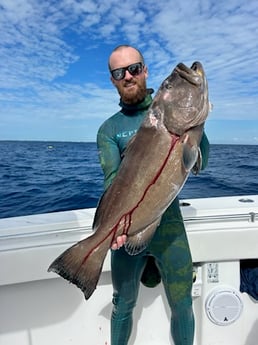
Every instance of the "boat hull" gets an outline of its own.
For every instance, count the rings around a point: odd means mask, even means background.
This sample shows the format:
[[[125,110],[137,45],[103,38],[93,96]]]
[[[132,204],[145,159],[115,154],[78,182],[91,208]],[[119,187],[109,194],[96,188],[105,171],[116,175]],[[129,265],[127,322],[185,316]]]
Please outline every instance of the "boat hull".
[[[4,219],[0,219],[0,304],[1,308],[0,335],[0,344],[38,345],[49,344],[61,345],[71,344],[110,345],[109,334],[112,292],[110,273],[109,255],[106,259],[98,286],[90,300],[86,301],[80,290],[66,281],[47,271],[50,262],[72,244],[91,234],[91,225],[95,210],[90,208],[82,210]],[[195,345],[256,345],[258,334],[258,302],[248,295],[239,291],[240,281],[240,265],[242,260],[249,259],[258,260],[258,195],[247,196],[184,200],[180,203],[184,218],[195,267],[195,280],[192,291],[194,310],[196,320]],[[162,284],[152,290],[141,286],[138,302],[135,310],[133,334],[130,340],[130,345],[136,344],[140,345],[173,344],[169,334],[170,311],[167,303]],[[158,324],[155,315],[159,315]]]

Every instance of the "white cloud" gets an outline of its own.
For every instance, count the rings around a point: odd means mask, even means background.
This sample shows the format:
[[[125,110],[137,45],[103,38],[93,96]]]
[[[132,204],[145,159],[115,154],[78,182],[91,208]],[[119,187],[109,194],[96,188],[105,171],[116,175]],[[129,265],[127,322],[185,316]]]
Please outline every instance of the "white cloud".
[[[121,43],[130,43],[140,48],[143,52],[150,71],[148,85],[157,89],[160,83],[178,62],[190,64],[195,60],[202,60],[208,77],[211,101],[215,105],[211,116],[216,119],[258,119],[257,111],[258,105],[257,93],[258,83],[257,73],[258,67],[258,5],[256,0],[249,1],[247,6],[245,0],[232,0],[221,2],[199,0],[178,2],[161,0],[124,1],[112,0],[106,2],[98,0],[92,1],[65,0],[60,2],[32,0],[0,0],[0,28],[1,32],[0,55],[0,106],[4,114],[8,114],[13,118],[25,119],[33,112],[37,118],[45,118],[51,114],[52,118],[67,119],[82,117],[98,118],[106,116],[116,110],[118,98],[114,89],[107,84],[107,74],[103,74],[108,56],[104,49],[109,45],[110,49]],[[97,57],[94,67],[96,69],[95,80],[79,77],[72,81],[70,69],[83,59],[86,68],[80,74],[86,74],[90,48],[96,46],[105,54]],[[102,61],[101,68],[98,61]]]

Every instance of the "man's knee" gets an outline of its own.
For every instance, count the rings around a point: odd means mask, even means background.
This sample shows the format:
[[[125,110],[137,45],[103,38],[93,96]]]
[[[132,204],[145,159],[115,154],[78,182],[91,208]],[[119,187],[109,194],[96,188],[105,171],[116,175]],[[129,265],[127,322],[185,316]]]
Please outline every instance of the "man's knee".
[[[112,301],[114,308],[114,310],[120,313],[127,313],[132,311],[136,304],[136,303],[135,299],[129,296],[122,296],[114,292]]]

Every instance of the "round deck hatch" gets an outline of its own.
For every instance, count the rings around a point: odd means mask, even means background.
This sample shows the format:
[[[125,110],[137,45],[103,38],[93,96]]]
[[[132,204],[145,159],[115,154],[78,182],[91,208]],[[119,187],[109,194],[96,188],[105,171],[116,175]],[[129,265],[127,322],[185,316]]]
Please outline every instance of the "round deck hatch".
[[[207,315],[210,320],[217,325],[227,325],[231,324],[237,320],[240,316],[243,308],[243,304],[240,295],[237,290],[230,287],[220,287],[213,289],[207,297],[205,306]]]

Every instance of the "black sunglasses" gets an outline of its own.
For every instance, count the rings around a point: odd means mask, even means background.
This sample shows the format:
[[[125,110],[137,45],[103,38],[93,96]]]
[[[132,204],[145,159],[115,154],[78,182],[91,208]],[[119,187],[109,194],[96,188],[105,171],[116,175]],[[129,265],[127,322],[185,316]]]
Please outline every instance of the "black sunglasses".
[[[144,64],[143,66],[142,62],[138,62],[130,65],[129,66],[116,69],[110,71],[113,78],[118,81],[118,80],[122,80],[125,76],[126,70],[133,76],[135,76],[141,74],[143,70]]]

